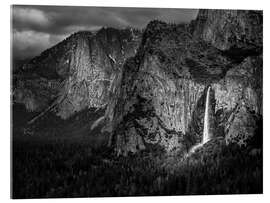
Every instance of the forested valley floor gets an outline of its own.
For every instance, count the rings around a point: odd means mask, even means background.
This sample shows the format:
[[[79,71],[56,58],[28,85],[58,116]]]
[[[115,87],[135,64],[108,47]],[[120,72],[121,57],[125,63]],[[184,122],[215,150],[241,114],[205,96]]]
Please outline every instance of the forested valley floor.
[[[183,154],[166,155],[158,148],[125,157],[117,157],[113,150],[106,147],[96,147],[103,143],[103,138],[100,138],[99,142],[92,138],[96,135],[85,135],[77,137],[71,137],[67,138],[60,135],[49,135],[44,132],[34,136],[32,135],[24,136],[20,135],[23,124],[15,121],[16,126],[13,126],[12,155],[12,181],[13,189],[12,194],[14,198],[42,198],[87,197],[130,196],[155,195],[191,195],[214,194],[233,194],[262,193],[262,151],[252,149],[248,147],[244,148],[232,144],[227,146],[222,138],[215,139],[206,144],[187,157],[183,157]],[[20,119],[19,113],[15,112],[17,116],[16,119]]]

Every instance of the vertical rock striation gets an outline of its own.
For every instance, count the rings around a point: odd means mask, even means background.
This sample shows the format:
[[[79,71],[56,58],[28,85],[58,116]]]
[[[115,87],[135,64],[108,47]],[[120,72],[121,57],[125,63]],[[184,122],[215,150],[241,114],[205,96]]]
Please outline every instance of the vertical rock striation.
[[[118,153],[123,154],[133,153],[154,145],[158,145],[168,152],[186,149],[202,140],[205,109],[205,101],[208,85],[212,86],[209,98],[209,107],[211,114],[209,121],[213,137],[224,136],[228,142],[235,140],[234,137],[243,137],[243,133],[249,137],[255,136],[256,126],[256,117],[262,116],[262,13],[257,11],[200,10],[196,20],[189,25],[180,25],[168,24],[158,21],[151,21],[146,28],[136,56],[125,64],[122,77],[119,96],[114,108],[113,120],[110,124],[113,134],[112,140]],[[248,138],[240,138],[241,142],[247,142]]]
[[[263,17],[261,11],[245,10],[208,10],[201,9],[198,14],[197,19],[193,22],[194,30],[193,37],[199,37],[205,41],[210,43],[217,48],[221,50],[230,50],[234,49],[238,51],[245,50],[251,50],[262,47],[262,33],[263,29],[262,25]]]
[[[119,30],[112,28],[103,28],[94,34],[90,32],[86,31],[79,32],[72,35],[52,48],[45,51],[40,56],[36,57],[23,66],[23,74],[20,75],[14,91],[15,101],[20,103],[24,103],[29,110],[34,111],[41,111],[53,103],[57,114],[64,119],[69,117],[75,113],[89,107],[104,108],[108,103],[114,82],[118,78],[121,73],[122,66],[127,57],[134,55],[140,39],[140,32],[132,29]]]
[[[200,10],[196,19],[189,24],[168,24],[156,20],[149,23],[141,36],[140,32],[131,29],[117,30],[112,28],[102,29],[96,33],[84,32],[75,33],[62,42],[33,59],[23,67],[22,73],[16,76],[14,96],[17,102],[25,104],[30,111],[41,111],[52,107],[61,118],[68,118],[76,112],[92,107],[105,109],[105,114],[94,122],[92,129],[103,123],[102,132],[107,131],[111,135],[109,145],[114,147],[118,154],[136,153],[141,150],[159,147],[168,153],[187,150],[193,145],[202,141],[203,137],[204,120],[206,101],[208,99],[208,121],[211,137],[224,137],[227,142],[235,142],[241,145],[247,145],[251,139],[257,136],[258,129],[258,122],[262,116],[262,11],[222,10]]]

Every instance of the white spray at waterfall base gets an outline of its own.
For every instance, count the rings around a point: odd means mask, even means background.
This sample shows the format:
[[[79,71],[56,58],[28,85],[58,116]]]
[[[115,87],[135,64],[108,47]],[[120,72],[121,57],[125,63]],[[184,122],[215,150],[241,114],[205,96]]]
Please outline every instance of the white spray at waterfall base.
[[[102,116],[94,122],[91,127],[91,131],[92,130],[98,126],[105,118],[106,117]]]

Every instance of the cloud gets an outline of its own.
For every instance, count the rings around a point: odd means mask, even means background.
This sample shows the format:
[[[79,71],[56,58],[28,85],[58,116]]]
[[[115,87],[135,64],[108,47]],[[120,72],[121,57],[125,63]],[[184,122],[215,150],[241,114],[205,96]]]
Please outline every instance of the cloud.
[[[12,15],[13,13],[13,25],[15,29],[20,30],[37,30],[41,29],[45,30],[49,28],[50,26],[50,22],[49,18],[45,15],[45,13],[39,10],[31,8],[20,8],[15,7],[13,10]]]
[[[46,49],[47,49],[54,45],[62,40],[68,36],[60,35],[53,35],[46,33],[31,31],[23,31],[17,32],[19,31],[14,31],[13,34],[13,57],[17,59],[20,59],[29,58],[39,54]]]
[[[14,55],[22,58],[26,56],[31,57],[37,55],[43,50],[62,40],[69,35],[80,30],[97,30],[104,26],[108,27],[123,28],[129,26],[139,28],[143,28],[148,24],[150,20],[157,19],[169,22],[181,23],[182,22],[188,22],[197,15],[197,10],[187,9],[172,9],[164,8],[160,9],[152,8],[132,8],[110,7],[83,7],[61,6],[20,6],[12,6],[13,38],[13,45]]]

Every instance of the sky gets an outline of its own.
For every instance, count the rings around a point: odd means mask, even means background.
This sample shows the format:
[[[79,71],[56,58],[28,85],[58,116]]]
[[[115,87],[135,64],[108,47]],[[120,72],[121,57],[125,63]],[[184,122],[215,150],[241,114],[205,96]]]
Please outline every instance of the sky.
[[[20,59],[31,58],[61,41],[73,33],[82,30],[86,30],[95,31],[103,27],[126,28],[124,27],[144,28],[151,20],[156,19],[167,22],[182,23],[189,22],[196,17],[198,11],[195,9],[179,9],[157,8],[138,8],[104,7],[83,7],[61,6],[30,6],[14,5],[11,10],[12,20],[12,35],[13,59]]]

